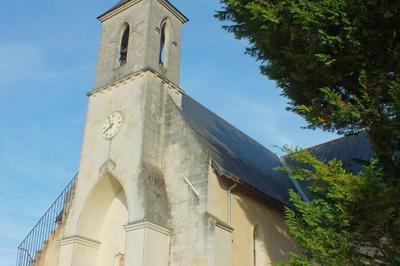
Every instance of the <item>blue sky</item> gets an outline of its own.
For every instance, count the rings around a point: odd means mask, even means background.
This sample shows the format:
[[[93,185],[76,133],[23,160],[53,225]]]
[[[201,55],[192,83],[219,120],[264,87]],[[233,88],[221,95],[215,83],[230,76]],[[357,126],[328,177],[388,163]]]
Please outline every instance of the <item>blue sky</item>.
[[[2,1],[0,12],[0,189],[0,266],[15,265],[17,246],[76,173],[78,167],[87,100],[85,93],[92,88],[101,26],[95,18],[118,0],[19,0],[15,1]],[[171,0],[191,21],[183,27],[181,87],[190,95],[233,124],[275,152],[279,152],[276,147],[286,144],[307,147],[333,139],[335,135],[322,132],[300,129],[306,123],[297,116],[285,110],[287,100],[283,98],[273,82],[260,75],[258,66],[254,59],[244,53],[247,41],[239,41],[221,29],[222,24],[212,17],[219,8],[218,0]]]

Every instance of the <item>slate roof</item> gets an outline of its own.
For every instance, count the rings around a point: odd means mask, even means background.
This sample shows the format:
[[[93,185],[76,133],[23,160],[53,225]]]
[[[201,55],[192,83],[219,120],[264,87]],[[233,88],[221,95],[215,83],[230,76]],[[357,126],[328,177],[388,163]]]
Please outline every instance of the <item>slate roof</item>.
[[[300,184],[293,180],[284,172],[275,170],[275,168],[282,165],[282,162],[291,164],[286,155],[281,158],[247,135],[184,93],[182,101],[182,112],[186,120],[197,135],[200,141],[208,151],[212,159],[214,169],[220,174],[228,177],[247,187],[279,202],[285,205],[290,206],[288,193],[289,189],[298,190],[303,196],[307,186],[304,183]],[[355,173],[360,171],[363,166],[363,162],[369,161],[374,155],[367,135],[364,131],[357,135],[339,138],[329,142],[314,146],[308,149],[320,160],[327,161],[334,159],[341,160],[347,170]]]
[[[342,161],[345,169],[350,172],[355,173],[360,172],[365,164],[366,163],[371,160],[374,155],[368,136],[365,132],[358,133],[360,134],[340,138],[318,145],[308,148],[309,151],[316,156],[319,160],[327,162],[331,160],[338,160]],[[298,190],[304,199],[309,199],[313,196],[306,190],[309,185],[308,182],[303,181],[299,181],[295,184],[301,187]],[[282,161],[289,165],[296,165],[297,163],[291,160],[288,155],[282,156]]]
[[[273,169],[281,164],[279,157],[259,143],[206,108],[184,93],[182,103],[182,113],[191,127],[197,134],[200,141],[209,152],[215,169],[218,173],[233,179],[245,186],[279,202],[286,205],[290,205],[288,194],[289,189],[295,189],[293,182],[284,172]]]
[[[342,161],[344,164],[345,169],[354,173],[361,171],[363,166],[363,162],[367,162],[374,156],[368,136],[365,132],[358,133],[360,134],[340,138],[329,142],[325,143],[309,148],[309,149],[315,156],[321,160],[326,161],[332,160],[334,159]]]

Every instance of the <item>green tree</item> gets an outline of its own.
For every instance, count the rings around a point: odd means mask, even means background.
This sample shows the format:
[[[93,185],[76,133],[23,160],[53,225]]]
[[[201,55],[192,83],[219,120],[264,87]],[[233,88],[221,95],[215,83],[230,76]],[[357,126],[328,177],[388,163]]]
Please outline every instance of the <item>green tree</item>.
[[[398,208],[394,208],[400,204],[400,187],[386,181],[384,172],[376,159],[360,173],[356,174],[347,172],[340,161],[321,162],[308,151],[304,150],[290,153],[291,163],[282,169],[289,173],[292,177],[308,184],[308,196],[312,199],[306,202],[296,193],[292,191],[289,196],[296,209],[286,208],[286,223],[291,233],[304,250],[304,254],[291,254],[291,265],[361,265],[367,263],[374,265],[400,265],[400,220],[398,216]]]
[[[287,223],[290,231],[304,249],[304,253],[292,256],[291,264],[300,265],[357,265],[369,262],[375,264],[400,265],[400,157],[400,1],[396,0],[221,0],[222,10],[215,16],[228,24],[224,27],[237,38],[249,40],[250,46],[246,51],[260,62],[262,74],[275,81],[282,90],[282,95],[289,99],[289,109],[305,118],[310,129],[319,128],[344,134],[353,134],[366,130],[377,158],[372,161],[361,173],[355,174],[346,172],[340,162],[321,163],[308,152],[296,152],[291,155],[304,167],[292,166],[286,169],[292,176],[306,181],[311,200],[305,201],[292,191],[291,199],[297,210],[286,209]]]
[[[400,179],[396,173],[400,172],[399,159],[396,151],[400,150],[400,39],[400,2],[396,0],[220,0],[224,8],[216,14],[217,18],[230,23],[224,27],[238,38],[248,39],[250,43],[247,52],[261,62],[261,72],[276,81],[282,92],[290,101],[289,109],[304,117],[311,129],[317,127],[346,134],[367,130],[375,152],[390,177]]]

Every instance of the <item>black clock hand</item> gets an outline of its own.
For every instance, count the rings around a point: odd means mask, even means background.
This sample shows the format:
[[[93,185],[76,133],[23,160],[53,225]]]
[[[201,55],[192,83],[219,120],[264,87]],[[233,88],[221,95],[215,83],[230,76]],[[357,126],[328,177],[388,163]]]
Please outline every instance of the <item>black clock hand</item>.
[[[106,132],[110,130],[110,128],[111,130],[113,126],[112,122],[110,125],[106,130]]]

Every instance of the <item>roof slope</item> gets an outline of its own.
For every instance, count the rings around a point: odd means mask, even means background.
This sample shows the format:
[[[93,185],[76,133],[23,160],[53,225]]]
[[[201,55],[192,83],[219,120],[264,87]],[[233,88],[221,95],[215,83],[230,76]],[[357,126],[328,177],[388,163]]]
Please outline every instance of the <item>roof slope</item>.
[[[286,205],[290,205],[288,194],[289,189],[295,189],[291,179],[285,173],[281,171],[274,170],[274,168],[281,165],[280,158],[260,144],[200,104],[190,97],[184,94],[182,101],[182,113],[191,127],[198,135],[200,141],[209,152],[212,158],[214,166],[219,173],[223,174],[235,179],[241,184],[259,192]]]
[[[333,160],[337,160],[342,161],[344,167],[348,172],[357,173],[361,171],[366,162],[370,161],[374,155],[368,136],[364,131],[356,135],[348,136],[336,139],[332,141],[328,142],[308,148],[309,151],[320,160],[326,162]],[[300,192],[302,196],[309,199],[314,198],[308,190],[309,183],[305,181],[298,181],[300,188]],[[294,161],[287,155],[286,155],[281,158],[289,165],[300,165]]]
[[[334,159],[342,161],[346,170],[356,173],[362,170],[363,166],[363,162],[370,161],[373,156],[374,156],[368,136],[365,132],[358,133],[360,134],[340,138],[329,142],[325,143],[309,148],[312,154],[313,154],[319,159],[325,161],[329,161]]]

